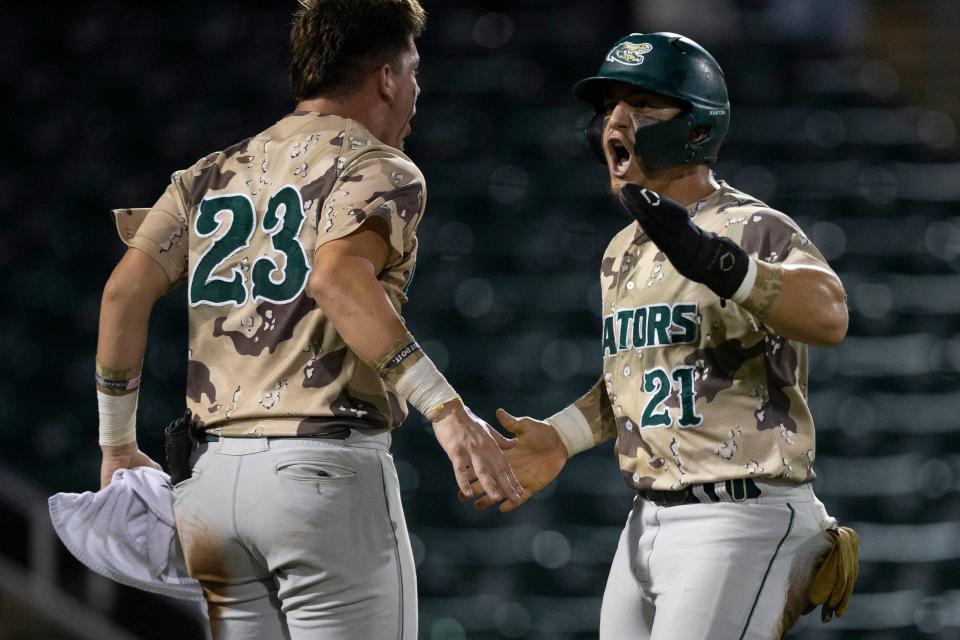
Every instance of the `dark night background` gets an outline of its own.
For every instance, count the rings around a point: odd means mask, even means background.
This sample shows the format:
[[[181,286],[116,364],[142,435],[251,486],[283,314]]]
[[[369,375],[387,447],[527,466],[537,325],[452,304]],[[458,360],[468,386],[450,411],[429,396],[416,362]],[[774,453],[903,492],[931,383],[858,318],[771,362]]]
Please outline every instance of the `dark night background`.
[[[606,196],[606,171],[591,158],[579,131],[590,114],[569,92],[573,82],[594,72],[610,44],[629,31],[678,31],[711,49],[726,71],[732,99],[732,125],[716,174],[795,218],[832,263],[850,294],[851,331],[840,348],[812,350],[811,403],[818,428],[817,492],[832,514],[858,529],[863,539],[858,593],[846,617],[824,626],[811,614],[789,636],[800,639],[947,639],[960,635],[960,276],[960,162],[956,124],[960,115],[960,4],[951,1],[833,0],[735,0],[446,2],[425,0],[429,29],[420,41],[422,93],[406,151],[425,173],[429,193],[417,273],[405,315],[414,333],[475,410],[492,422],[495,407],[540,417],[556,412],[588,388],[600,372],[598,263],[606,243],[627,221]],[[51,536],[44,498],[54,492],[94,490],[99,468],[93,371],[100,290],[123,249],[108,216],[110,208],[150,206],[164,189],[171,172],[263,129],[293,109],[287,88],[287,32],[294,3],[210,2],[38,4],[5,9],[0,25],[0,71],[5,93],[0,204],[6,222],[0,229],[3,307],[0,340],[0,638],[203,638],[198,610],[89,575]],[[521,638],[569,640],[595,638],[602,590],[631,497],[620,479],[609,443],[573,458],[557,482],[514,515],[480,514],[457,502],[450,463],[416,414],[397,433],[393,444],[418,565],[422,638],[433,640]],[[159,461],[162,426],[181,411],[185,374],[185,295],[183,286],[158,304],[152,321],[138,419],[141,447]]]

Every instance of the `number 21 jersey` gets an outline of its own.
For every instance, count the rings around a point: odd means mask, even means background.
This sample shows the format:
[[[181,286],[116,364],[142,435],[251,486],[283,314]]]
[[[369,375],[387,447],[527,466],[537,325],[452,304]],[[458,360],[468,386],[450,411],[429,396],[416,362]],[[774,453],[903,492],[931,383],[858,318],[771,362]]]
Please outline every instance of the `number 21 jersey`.
[[[604,372],[602,380],[616,424],[618,461],[628,483],[638,489],[676,490],[686,485],[747,477],[777,479],[798,483],[812,480],[815,451],[814,425],[807,403],[807,346],[775,335],[748,311],[680,275],[636,223],[621,231],[609,244],[602,263],[601,284],[604,321],[602,339]],[[822,255],[790,218],[722,182],[719,190],[690,208],[694,223],[705,229],[733,239],[752,257],[771,263],[804,264],[830,270]]]

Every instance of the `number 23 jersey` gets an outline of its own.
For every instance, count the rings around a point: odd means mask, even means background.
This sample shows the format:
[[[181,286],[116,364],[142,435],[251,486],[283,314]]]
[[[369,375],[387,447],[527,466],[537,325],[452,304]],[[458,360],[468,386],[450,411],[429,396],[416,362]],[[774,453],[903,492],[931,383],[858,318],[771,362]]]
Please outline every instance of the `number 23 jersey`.
[[[603,384],[616,423],[618,458],[627,483],[638,489],[675,490],[691,484],[746,477],[778,479],[799,483],[812,480],[815,451],[814,425],[807,403],[807,346],[773,334],[748,311],[680,275],[635,223],[620,232],[609,244],[602,263],[601,284],[603,303]],[[751,256],[770,263],[803,264],[829,269],[825,259],[790,218],[722,182],[719,190],[690,208],[694,222],[704,229],[732,238]]]
[[[417,247],[415,232],[425,206],[426,194],[422,173],[403,153],[380,142],[359,123],[342,117],[299,111],[284,118],[259,135],[204,158],[189,169],[175,173],[165,193],[152,208],[114,211],[120,235],[128,245],[152,255],[175,284],[186,280],[189,311],[189,356],[187,376],[187,406],[216,434],[235,437],[308,436],[343,427],[382,430],[399,426],[407,410],[377,375],[348,348],[327,317],[308,294],[307,284],[315,250],[327,242],[348,236],[376,217],[390,249],[387,264],[377,277],[398,314],[414,271]]]

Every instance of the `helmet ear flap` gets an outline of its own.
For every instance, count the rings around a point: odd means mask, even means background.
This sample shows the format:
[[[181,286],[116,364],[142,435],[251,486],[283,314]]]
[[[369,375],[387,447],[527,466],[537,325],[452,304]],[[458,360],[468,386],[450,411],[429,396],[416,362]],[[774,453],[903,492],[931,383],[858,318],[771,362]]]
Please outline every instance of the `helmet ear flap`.
[[[606,114],[598,112],[591,118],[584,130],[588,144],[599,162],[606,165],[607,161],[603,148],[602,139]]]

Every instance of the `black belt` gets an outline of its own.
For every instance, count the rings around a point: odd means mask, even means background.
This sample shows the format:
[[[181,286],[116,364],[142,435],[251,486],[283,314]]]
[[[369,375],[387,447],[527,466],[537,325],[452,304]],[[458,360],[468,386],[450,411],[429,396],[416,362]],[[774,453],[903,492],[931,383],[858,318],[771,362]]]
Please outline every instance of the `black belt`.
[[[637,491],[641,496],[659,506],[677,506],[677,505],[725,502],[741,502],[748,499],[761,497],[761,490],[751,478],[742,478],[715,483],[708,483],[693,485],[682,490],[666,491],[648,489]],[[723,488],[726,495],[722,496],[718,491],[718,486]]]

